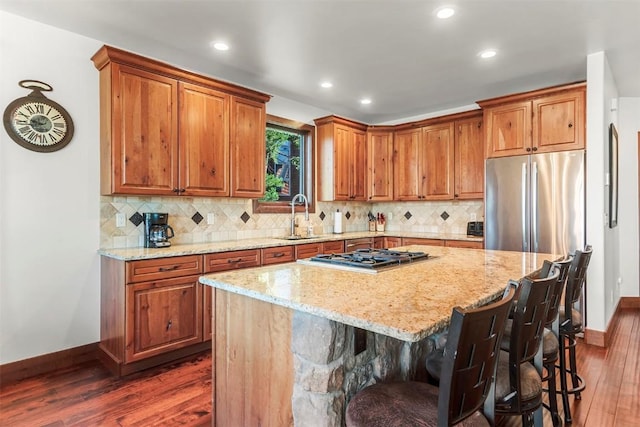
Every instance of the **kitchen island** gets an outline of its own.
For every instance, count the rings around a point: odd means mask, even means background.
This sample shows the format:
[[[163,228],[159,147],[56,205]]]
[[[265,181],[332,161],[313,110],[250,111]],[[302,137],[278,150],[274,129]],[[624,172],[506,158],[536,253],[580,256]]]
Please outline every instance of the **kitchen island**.
[[[453,306],[472,308],[488,303],[501,295],[509,279],[518,279],[539,269],[545,259],[557,259],[557,255],[424,246],[408,246],[400,249],[427,252],[433,258],[370,274],[299,263],[291,263],[201,276],[200,282],[216,288],[215,309],[213,392],[215,425],[310,426],[340,426],[344,424],[344,413],[348,400],[363,387],[383,380],[405,380],[423,377],[424,358],[435,347],[434,336],[446,329]]]

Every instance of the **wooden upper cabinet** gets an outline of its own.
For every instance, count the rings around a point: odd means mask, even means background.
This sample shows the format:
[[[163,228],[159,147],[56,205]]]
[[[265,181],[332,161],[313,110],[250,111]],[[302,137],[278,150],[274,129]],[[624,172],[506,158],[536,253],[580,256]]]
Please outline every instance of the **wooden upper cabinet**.
[[[477,102],[484,109],[484,117],[487,158],[560,151],[585,149],[585,95],[586,87],[584,83],[577,83]]]
[[[178,177],[176,165],[178,158],[177,82],[171,79],[124,65],[114,64],[110,74],[101,74],[101,136],[109,142],[101,148],[101,190],[103,194],[172,194],[173,189],[178,187]]]
[[[366,126],[362,124],[335,116],[329,116],[315,120],[317,133],[316,152],[318,171],[318,199],[324,201],[340,200],[345,201],[366,201]]]
[[[101,194],[261,197],[264,191],[265,134],[265,103],[270,99],[268,95],[206,77],[108,46],[104,46],[91,58],[100,72]]]
[[[463,120],[456,120],[454,123],[455,139],[454,143],[455,163],[455,184],[454,199],[482,199],[484,194],[484,143],[483,145],[482,113],[479,113],[477,117]]]
[[[266,142],[265,138],[266,124],[266,109],[264,103],[233,97],[232,101],[231,142],[231,167],[232,171],[231,188],[231,197],[258,198],[264,196],[265,186],[265,164]]]
[[[420,185],[424,178],[422,174],[420,157],[421,153],[422,131],[421,127],[413,129],[396,131],[394,135],[394,178],[393,182],[394,188],[394,196],[395,200],[421,200]]]
[[[367,181],[367,199],[371,201],[389,201],[393,200],[393,130],[369,130],[367,133],[367,169],[366,173]]]
[[[191,84],[180,83],[179,100],[179,119],[180,127],[179,134],[180,184],[186,190],[182,194],[192,196],[229,196],[229,118],[230,98],[228,94]]]
[[[453,199],[454,179],[454,126],[453,122],[423,127],[423,132],[422,155],[419,157],[423,160],[422,171],[422,185],[421,192],[424,200],[446,200]]]

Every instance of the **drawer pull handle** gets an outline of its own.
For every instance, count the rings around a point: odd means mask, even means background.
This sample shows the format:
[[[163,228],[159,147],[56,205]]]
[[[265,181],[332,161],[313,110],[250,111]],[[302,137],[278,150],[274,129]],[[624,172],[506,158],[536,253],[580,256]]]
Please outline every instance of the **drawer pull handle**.
[[[169,320],[167,324],[166,328],[167,332],[172,326],[172,320]]]
[[[274,253],[273,256],[274,258],[278,258],[284,256],[284,253],[282,252],[277,252],[279,253]]]
[[[238,263],[242,261],[242,258],[239,258],[235,259],[228,259],[228,263]]]
[[[179,268],[179,265],[175,265],[171,267],[160,267],[159,270],[160,272],[164,272],[173,271]]]

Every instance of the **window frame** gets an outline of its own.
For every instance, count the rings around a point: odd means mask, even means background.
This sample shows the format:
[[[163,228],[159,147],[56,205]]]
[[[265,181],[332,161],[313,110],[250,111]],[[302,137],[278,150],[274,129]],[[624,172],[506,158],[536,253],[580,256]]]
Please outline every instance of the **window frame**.
[[[304,151],[307,155],[302,159],[304,162],[304,193],[307,197],[308,201],[308,209],[309,213],[315,213],[315,126],[276,116],[267,114],[266,119],[267,126],[271,124],[290,129],[304,132],[303,139]],[[254,199],[252,201],[253,213],[291,213],[291,204],[287,201],[273,201],[267,202]],[[304,206],[296,203],[295,212],[304,212]]]

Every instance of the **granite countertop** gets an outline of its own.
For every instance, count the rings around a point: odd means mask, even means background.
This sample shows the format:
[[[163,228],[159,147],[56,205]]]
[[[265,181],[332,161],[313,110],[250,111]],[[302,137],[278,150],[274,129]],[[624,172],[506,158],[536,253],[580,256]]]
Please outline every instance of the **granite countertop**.
[[[558,259],[558,255],[412,245],[401,249],[426,252],[436,258],[400,266],[373,274],[340,270],[298,262],[218,273],[202,276],[199,282],[210,286],[311,314],[406,341],[415,342],[442,330],[448,324],[453,306],[471,308],[483,305],[502,294],[509,279],[518,279],[540,268],[545,259]]]
[[[261,248],[294,245],[326,241],[351,239],[367,237],[402,237],[423,238],[447,240],[473,241],[482,242],[483,238],[460,234],[438,233],[392,232],[351,232],[339,234],[325,234],[309,238],[294,240],[288,240],[283,237],[232,240],[194,244],[179,244],[164,248],[146,248],[142,247],[107,249],[100,249],[98,253],[104,256],[125,261],[169,257],[188,255],[224,252],[229,251]]]

